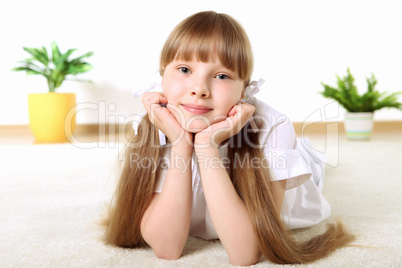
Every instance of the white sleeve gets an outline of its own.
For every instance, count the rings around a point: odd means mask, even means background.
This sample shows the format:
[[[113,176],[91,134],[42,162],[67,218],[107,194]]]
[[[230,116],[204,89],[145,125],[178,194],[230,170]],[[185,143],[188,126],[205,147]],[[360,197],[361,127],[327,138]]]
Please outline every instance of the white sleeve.
[[[287,180],[286,190],[288,190],[296,187],[304,183],[311,177],[312,173],[311,168],[296,148],[297,142],[293,126],[290,120],[285,115],[281,115],[271,122],[267,129],[262,129],[259,137],[260,145],[262,145],[263,155],[268,160],[271,173],[274,181],[283,180]]]
[[[167,173],[167,169],[163,169],[159,174],[158,178],[156,178],[156,182],[154,192],[156,193],[160,193],[162,190],[165,180]]]

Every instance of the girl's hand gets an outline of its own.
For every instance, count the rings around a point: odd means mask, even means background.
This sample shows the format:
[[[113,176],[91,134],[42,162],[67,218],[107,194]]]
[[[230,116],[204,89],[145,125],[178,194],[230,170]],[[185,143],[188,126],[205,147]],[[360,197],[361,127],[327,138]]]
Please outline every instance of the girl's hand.
[[[207,128],[200,132],[195,135],[194,146],[196,152],[204,149],[211,148],[217,148],[222,142],[239,133],[251,117],[255,111],[255,107],[247,103],[240,102],[233,107],[229,112],[228,117],[222,121],[215,123],[211,125]]]
[[[173,145],[187,141],[188,145],[192,143],[192,134],[184,130],[180,125],[172,113],[169,107],[168,101],[166,97],[162,93],[158,92],[147,92],[143,94],[142,101],[143,104],[148,113],[149,118],[151,123],[153,124],[164,133]]]

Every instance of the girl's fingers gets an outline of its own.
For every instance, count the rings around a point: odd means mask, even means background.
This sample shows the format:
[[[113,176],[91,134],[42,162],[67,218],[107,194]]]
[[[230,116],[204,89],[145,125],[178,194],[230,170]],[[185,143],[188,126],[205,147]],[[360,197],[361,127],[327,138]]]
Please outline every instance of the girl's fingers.
[[[161,93],[157,92],[148,92],[144,94],[142,98],[142,102],[145,109],[146,109],[152,123],[155,123],[155,117],[159,118],[162,106],[166,106],[167,102],[167,98]]]
[[[145,92],[142,98],[142,102],[145,108],[147,109],[150,105],[151,104],[159,104],[166,105],[168,102],[167,98],[161,93],[157,92],[147,92],[146,94]]]
[[[246,124],[253,114],[255,110],[255,107],[249,104],[245,103],[241,103],[234,106],[229,112],[229,117],[222,121],[213,124],[202,132],[196,134],[196,143],[202,144],[206,144],[211,143],[215,148],[225,140],[239,133]]]
[[[175,141],[178,136],[179,138],[182,133],[183,129],[182,129],[174,115],[174,111],[172,111],[172,107],[168,103],[167,99],[162,93],[156,92],[148,92],[143,95],[142,100],[144,106],[147,111],[150,122],[156,126],[159,129],[167,136],[170,141]]]
[[[228,116],[234,116],[236,113],[236,106],[238,105],[236,105],[232,107],[228,114]]]
[[[233,107],[229,113],[229,117],[226,119],[232,121],[231,124],[232,125],[234,129],[239,129],[239,132],[249,120],[252,116],[255,110],[255,107],[247,103],[239,103]]]

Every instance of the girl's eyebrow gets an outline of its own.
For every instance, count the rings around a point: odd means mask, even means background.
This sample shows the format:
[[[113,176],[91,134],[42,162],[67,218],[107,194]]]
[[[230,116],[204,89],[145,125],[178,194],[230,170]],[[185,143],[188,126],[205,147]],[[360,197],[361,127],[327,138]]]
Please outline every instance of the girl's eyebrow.
[[[178,66],[181,65],[191,65],[191,61],[181,60],[175,60],[174,63],[174,65]]]

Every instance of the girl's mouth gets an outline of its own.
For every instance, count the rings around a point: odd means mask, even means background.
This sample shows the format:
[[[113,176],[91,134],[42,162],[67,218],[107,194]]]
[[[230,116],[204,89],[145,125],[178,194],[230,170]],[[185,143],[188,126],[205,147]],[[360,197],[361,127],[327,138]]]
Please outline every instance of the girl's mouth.
[[[204,114],[209,112],[213,110],[213,109],[210,108],[205,106],[192,104],[182,104],[183,108],[187,111],[194,114]]]

